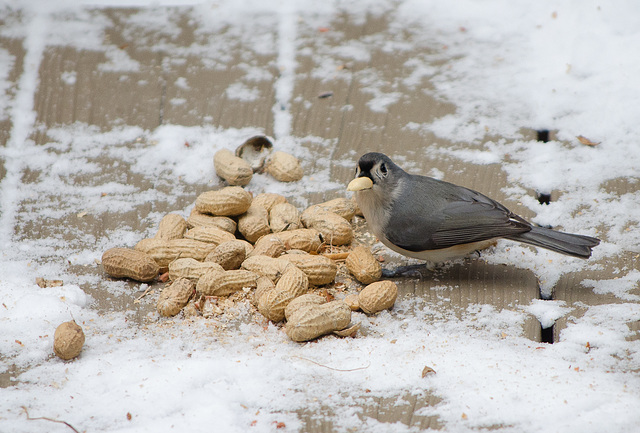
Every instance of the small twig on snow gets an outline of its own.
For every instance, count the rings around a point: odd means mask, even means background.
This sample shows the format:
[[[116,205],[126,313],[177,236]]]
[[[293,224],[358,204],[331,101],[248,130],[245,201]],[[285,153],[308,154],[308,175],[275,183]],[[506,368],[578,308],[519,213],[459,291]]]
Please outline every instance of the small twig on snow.
[[[150,292],[154,289],[150,286],[145,290],[145,292],[133,301],[135,302],[133,303],[139,303],[141,300],[143,298]]]
[[[54,419],[46,417],[31,417],[29,414],[28,409],[24,406],[22,406],[22,408],[26,414],[27,420],[44,420],[52,422],[64,424],[70,428],[76,433],[80,433],[78,430],[69,423],[65,421],[61,420]]]
[[[292,357],[298,358],[312,363],[322,367],[327,368],[331,370],[343,372],[347,372],[361,370],[369,368],[370,364],[370,361],[367,365],[363,367],[359,367],[351,369],[339,369],[327,366],[307,358],[301,357],[296,355],[292,355]]]

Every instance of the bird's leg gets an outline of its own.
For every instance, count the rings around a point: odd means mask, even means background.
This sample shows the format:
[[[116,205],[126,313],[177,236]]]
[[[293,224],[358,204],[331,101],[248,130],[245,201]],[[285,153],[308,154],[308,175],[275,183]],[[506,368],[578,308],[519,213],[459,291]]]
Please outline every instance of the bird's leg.
[[[393,269],[382,269],[382,277],[386,278],[390,278],[411,277],[418,278],[423,276],[423,271],[431,271],[435,268],[428,266],[432,264],[428,261],[427,264],[418,264],[399,266]]]
[[[476,250],[470,253],[466,256],[464,258],[465,263],[470,263],[477,259],[479,259],[482,257],[481,250]]]

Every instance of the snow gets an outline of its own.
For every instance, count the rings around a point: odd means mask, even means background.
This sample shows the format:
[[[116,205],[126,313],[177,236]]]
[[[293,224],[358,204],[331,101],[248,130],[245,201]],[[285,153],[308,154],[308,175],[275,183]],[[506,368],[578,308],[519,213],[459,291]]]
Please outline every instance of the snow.
[[[525,308],[526,311],[534,315],[540,323],[543,329],[549,328],[554,325],[557,319],[563,317],[572,309],[565,307],[566,302],[562,301],[540,300],[536,299],[532,300],[531,304]]]
[[[364,408],[382,398],[438,396],[440,403],[417,410],[415,417],[435,416],[446,431],[465,432],[490,428],[505,432],[636,432],[640,427],[640,340],[628,324],[640,321],[638,255],[640,251],[640,191],[615,193],[602,185],[623,177],[636,186],[640,172],[637,120],[640,116],[640,3],[631,0],[554,2],[370,0],[349,2],[273,1],[27,0],[0,2],[0,41],[22,39],[24,70],[15,78],[16,52],[0,46],[0,120],[10,121],[6,144],[1,148],[0,219],[0,375],[14,377],[16,384],[0,389],[0,430],[13,432],[70,431],[65,425],[25,416],[62,419],[82,431],[194,431],[271,432],[282,422],[282,431],[303,431],[302,413],[323,414],[336,431],[418,431],[400,421],[391,424],[363,415]],[[369,86],[368,110],[384,114],[403,101],[403,91],[425,92],[456,109],[426,125],[407,119],[404,128],[452,141],[453,147],[426,145],[422,152],[477,164],[501,164],[510,185],[503,192],[537,214],[533,222],[604,238],[594,253],[595,265],[504,241],[482,257],[491,264],[507,264],[533,271],[547,296],[564,275],[600,270],[606,260],[627,257],[612,279],[582,278],[580,288],[615,299],[604,306],[535,299],[528,305],[499,310],[490,305],[474,304],[460,312],[443,308],[449,289],[435,290],[438,304],[411,297],[399,299],[394,308],[371,318],[356,312],[353,320],[363,322],[363,332],[355,339],[328,337],[306,344],[292,343],[279,328],[251,314],[248,303],[236,305],[235,319],[161,320],[153,312],[142,318],[131,312],[98,308],[88,288],[104,290],[112,299],[144,291],[147,286],[101,279],[100,274],[72,269],[96,269],[102,250],[132,244],[149,235],[167,209],[188,215],[195,189],[217,186],[211,171],[214,150],[235,147],[249,136],[266,133],[258,127],[234,128],[166,124],[152,130],[117,122],[107,130],[79,122],[40,130],[34,100],[40,80],[38,73],[49,45],[101,51],[105,59],[99,70],[123,73],[140,72],[143,65],[105,37],[115,24],[99,11],[113,7],[140,7],[140,12],[121,19],[146,30],[137,42],[174,56],[172,65],[183,65],[195,55],[206,68],[225,68],[243,40],[254,55],[275,55],[275,73],[240,56],[238,68],[246,74],[225,91],[230,100],[253,101],[264,97],[257,86],[274,80],[273,134],[279,148],[300,157],[306,174],[302,181],[284,185],[263,174],[255,176],[248,189],[286,194],[300,207],[308,205],[304,193],[343,191],[344,185],[332,178],[328,156],[338,143],[321,137],[292,135],[294,98],[300,57],[319,56],[311,77],[337,80],[336,67],[349,62],[368,64],[375,48],[391,54],[412,48],[404,41],[372,33],[337,47],[300,47],[299,38],[306,26],[320,27],[345,14],[361,26],[369,15],[386,18],[390,28],[407,32],[418,47],[438,47],[403,63],[402,76],[391,78],[372,67],[361,70],[358,78]],[[58,324],[73,319],[83,326],[87,339],[80,358],[66,363],[52,355],[53,332]],[[535,343],[521,335],[522,325],[534,317],[546,328],[562,317],[568,321],[556,344]],[[180,33],[175,6],[187,15],[195,28],[192,45],[180,48],[172,40]],[[524,136],[520,128],[557,130],[556,140],[541,144]],[[543,192],[562,191],[562,199],[543,206],[522,191],[527,188]],[[58,81],[68,89],[83,79],[76,71],[66,70]],[[72,234],[47,222],[65,218],[80,222]],[[145,215],[136,227],[118,224],[118,214]],[[62,287],[39,288],[34,278],[64,279]],[[199,85],[187,77],[178,77],[175,86],[186,91]],[[189,109],[190,100],[176,97],[166,102]],[[600,143],[592,148],[578,142],[578,134]],[[335,160],[335,166],[352,168],[356,154],[349,160]],[[46,143],[35,145],[33,133],[46,132]],[[426,173],[443,179],[445,173],[433,167]],[[226,35],[219,40],[209,37],[223,28]],[[421,377],[425,365],[437,373]]]

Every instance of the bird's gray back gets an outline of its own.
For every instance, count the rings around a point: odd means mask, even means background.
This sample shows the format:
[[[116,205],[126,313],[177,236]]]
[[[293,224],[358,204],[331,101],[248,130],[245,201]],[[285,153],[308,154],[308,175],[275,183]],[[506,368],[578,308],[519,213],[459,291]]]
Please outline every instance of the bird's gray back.
[[[423,176],[407,174],[402,185],[402,189],[397,195],[392,205],[393,216],[385,230],[388,240],[410,251],[444,248],[463,243],[468,243],[530,231],[530,225],[513,214],[499,203],[475,191],[446,182]]]

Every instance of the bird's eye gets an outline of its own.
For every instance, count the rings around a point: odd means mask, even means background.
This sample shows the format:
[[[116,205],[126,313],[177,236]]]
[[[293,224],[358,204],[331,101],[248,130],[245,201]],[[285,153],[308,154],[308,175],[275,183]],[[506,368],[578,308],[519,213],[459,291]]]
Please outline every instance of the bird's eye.
[[[388,171],[386,165],[387,164],[382,163],[380,166],[380,173],[384,176],[386,177],[387,173],[388,175]]]

